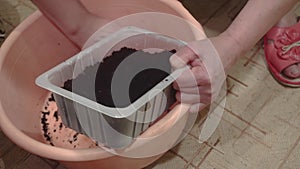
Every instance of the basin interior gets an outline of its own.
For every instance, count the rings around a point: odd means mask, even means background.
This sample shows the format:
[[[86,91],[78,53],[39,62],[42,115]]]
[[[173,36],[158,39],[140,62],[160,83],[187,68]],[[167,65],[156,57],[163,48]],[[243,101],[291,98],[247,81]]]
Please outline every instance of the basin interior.
[[[43,152],[31,148],[24,146],[29,143],[29,138],[19,137],[19,133],[7,134],[10,132],[20,131],[26,136],[36,141],[36,143],[46,143],[43,133],[41,122],[42,112],[45,107],[45,103],[49,95],[49,92],[35,85],[35,80],[39,75],[71,57],[80,51],[75,45],[71,42],[38,11],[28,19],[27,19],[18,27],[14,30],[0,49],[0,101],[1,103],[0,110],[2,121],[0,118],[2,130],[15,142],[22,147],[41,156],[68,161],[74,161],[83,158],[77,154],[75,156],[71,151],[69,157],[65,154],[60,153],[50,156],[50,152]],[[109,1],[105,1],[104,5],[100,8],[96,8],[94,4],[99,1],[93,0],[89,1],[84,1],[91,11],[101,13],[101,11],[111,9],[104,14],[112,16],[109,18],[115,18],[126,13],[126,10],[117,14],[112,14],[112,11],[116,11],[123,8],[122,3],[111,8],[106,8],[108,4],[116,0]],[[197,39],[193,31],[189,34],[184,33],[178,29],[173,34],[186,41],[191,41]],[[178,12],[177,15],[186,15],[186,12],[179,12],[173,8],[161,5],[160,9],[174,14]],[[154,11],[155,6],[153,9],[137,8],[130,13],[141,11]],[[45,145],[36,144],[35,149],[43,147]],[[96,155],[89,153],[93,157],[87,160],[97,159]],[[152,0],[142,2],[154,4]],[[26,143],[22,144],[23,138]],[[59,148],[54,151],[60,152]],[[198,36],[203,38],[204,34]],[[6,122],[2,117],[7,118]],[[34,143],[29,144],[34,146]],[[157,27],[153,30],[160,28]]]
[[[23,131],[27,135],[39,141],[43,141],[40,119],[41,117],[41,111],[48,92],[35,85],[35,80],[37,76],[73,55],[79,51],[63,34],[54,27],[43,17],[36,17],[37,21],[30,23],[30,29],[25,29],[23,30],[17,29],[12,33],[12,37],[22,33],[18,40],[10,47],[16,50],[7,50],[6,57],[2,57],[0,76],[1,89],[0,90],[1,95],[0,96],[1,103],[5,113],[8,117],[20,131]]]

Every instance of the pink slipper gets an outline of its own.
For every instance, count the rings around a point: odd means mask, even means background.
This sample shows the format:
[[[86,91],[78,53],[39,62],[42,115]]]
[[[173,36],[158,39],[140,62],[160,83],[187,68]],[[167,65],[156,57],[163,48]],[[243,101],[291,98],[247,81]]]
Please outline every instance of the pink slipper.
[[[274,27],[265,35],[264,40],[264,47],[266,62],[268,66],[269,70],[275,79],[280,83],[286,86],[293,87],[300,87],[300,78],[293,79],[288,77],[283,74],[283,70],[288,67],[294,64],[300,63],[300,22],[290,27]]]

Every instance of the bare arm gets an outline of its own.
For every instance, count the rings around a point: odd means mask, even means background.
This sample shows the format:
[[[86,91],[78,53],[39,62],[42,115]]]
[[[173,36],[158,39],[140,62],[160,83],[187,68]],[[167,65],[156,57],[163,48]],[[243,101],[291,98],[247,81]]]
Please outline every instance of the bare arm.
[[[79,47],[82,47],[86,40],[102,25],[105,20],[98,17],[89,12],[79,0],[32,0],[32,1],[48,19],[62,31],[72,41]]]
[[[261,37],[287,13],[290,11],[299,0],[249,0],[248,2],[234,21],[227,29],[226,31],[215,37],[209,38],[211,41],[213,46],[209,46],[201,41],[190,42],[187,47],[183,48],[170,58],[170,62],[175,69],[183,66],[187,64],[191,66],[190,73],[188,71],[177,79],[174,88],[178,90],[178,92],[176,96],[179,101],[193,105],[190,110],[196,112],[203,107],[201,103],[210,103],[213,96],[218,94],[218,88],[212,88],[213,85],[222,84],[225,79],[219,78],[220,72],[224,72],[217,62],[218,58],[211,58],[215,60],[215,65],[204,68],[205,66],[202,61],[201,56],[208,56],[211,54],[207,48],[210,47],[214,47],[218,53],[226,71],[233,65],[240,56],[242,56],[254,46]],[[219,81],[212,81],[209,79],[219,79]]]
[[[214,44],[221,57],[223,57],[224,66],[228,69],[236,60],[240,56],[242,56],[254,46],[264,34],[284,16],[290,10],[295,6],[298,0],[249,0],[245,7],[244,7],[240,13],[227,30],[217,37],[211,39]]]

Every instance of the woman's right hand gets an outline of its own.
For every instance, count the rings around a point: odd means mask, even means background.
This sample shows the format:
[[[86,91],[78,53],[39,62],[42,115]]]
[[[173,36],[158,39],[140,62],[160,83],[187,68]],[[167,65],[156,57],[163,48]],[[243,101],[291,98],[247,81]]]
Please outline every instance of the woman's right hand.
[[[173,68],[174,69],[178,69],[188,65],[190,69],[184,72],[176,81],[173,85],[176,90],[178,91],[176,95],[177,100],[183,103],[191,104],[190,112],[197,112],[202,109],[216,99],[225,81],[226,77],[225,69],[229,68],[234,60],[235,53],[230,53],[236,50],[229,50],[230,44],[231,42],[227,40],[222,36],[218,36],[218,37],[191,42],[189,42],[186,46],[182,48],[175,54],[170,58],[170,62]],[[224,55],[219,55],[220,52]]]

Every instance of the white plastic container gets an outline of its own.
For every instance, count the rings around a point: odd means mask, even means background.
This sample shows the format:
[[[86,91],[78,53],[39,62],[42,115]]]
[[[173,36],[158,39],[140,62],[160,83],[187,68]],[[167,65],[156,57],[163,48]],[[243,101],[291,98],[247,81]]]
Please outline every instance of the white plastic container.
[[[128,145],[139,135],[148,128],[151,123],[156,120],[175,102],[174,97],[171,97],[171,85],[184,69],[180,69],[175,71],[149,91],[129,106],[122,108],[113,108],[102,105],[96,102],[62,88],[65,81],[75,78],[84,71],[86,67],[91,66],[102,61],[103,58],[110,55],[113,51],[117,51],[124,47],[133,48],[139,50],[145,50],[148,52],[158,52],[161,50],[175,50],[183,46],[184,42],[172,38],[134,27],[126,27],[86,49],[41,75],[36,80],[36,84],[54,93],[54,96],[58,104],[60,114],[65,125],[81,133],[85,134],[99,143],[112,148],[121,148]]]

